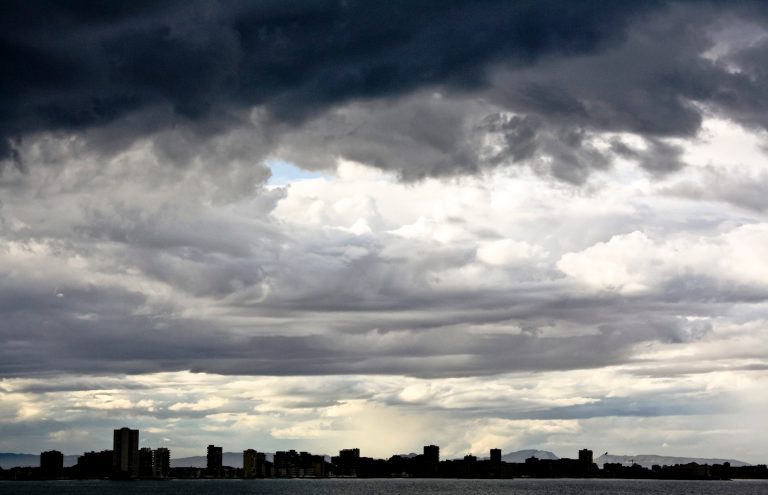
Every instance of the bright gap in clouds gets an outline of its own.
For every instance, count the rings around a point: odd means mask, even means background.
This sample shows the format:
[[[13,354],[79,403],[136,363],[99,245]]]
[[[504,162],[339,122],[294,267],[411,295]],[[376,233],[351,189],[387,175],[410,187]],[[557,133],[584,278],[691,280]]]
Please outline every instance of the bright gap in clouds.
[[[269,180],[266,184],[267,187],[275,187],[284,186],[298,181],[328,177],[328,175],[319,172],[307,171],[290,162],[285,161],[278,159],[268,159],[265,164],[271,171],[271,175]]]

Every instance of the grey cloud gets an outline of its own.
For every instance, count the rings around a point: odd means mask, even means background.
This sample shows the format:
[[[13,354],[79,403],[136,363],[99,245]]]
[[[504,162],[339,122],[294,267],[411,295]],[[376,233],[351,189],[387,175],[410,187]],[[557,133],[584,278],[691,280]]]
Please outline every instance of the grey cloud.
[[[82,226],[77,227],[87,245],[88,241],[108,241],[108,250],[123,263],[153,279],[164,282],[175,288],[197,296],[214,295],[221,297],[259,286],[265,279],[264,265],[274,258],[279,249],[276,245],[283,236],[274,226],[263,220],[259,221],[225,222],[201,210],[197,216],[191,216],[189,211],[182,212],[176,207],[165,205],[157,212],[113,203],[104,209],[87,210]],[[265,203],[270,194],[265,192]],[[264,212],[255,210],[258,215]]]
[[[110,202],[105,205],[85,206],[80,225],[75,225],[75,232],[81,234],[84,240],[91,241],[103,240],[145,249],[170,253],[188,251],[192,254],[197,253],[207,253],[211,255],[224,254],[235,257],[244,257],[252,254],[252,237],[239,232],[231,223],[220,223],[203,210],[196,211],[197,215],[192,215],[172,203],[153,208],[127,205],[119,202]],[[260,225],[266,232],[275,232],[266,225]]]
[[[651,173],[662,174],[674,172],[683,168],[685,164],[682,160],[682,155],[683,151],[681,147],[673,144],[666,143],[657,139],[649,139],[647,142],[647,149],[641,150],[634,149],[619,140],[614,140],[611,145],[612,150],[618,155],[624,158],[634,160],[638,162],[640,166]]]
[[[561,370],[598,367],[627,362],[636,343],[656,341],[676,343],[702,338],[707,328],[682,326],[674,314],[681,310],[674,305],[660,312],[664,305],[638,307],[628,316],[620,304],[611,308],[610,301],[592,301],[602,309],[598,317],[584,301],[554,301],[550,304],[533,301],[521,312],[508,297],[497,299],[497,309],[469,303],[448,312],[430,303],[432,316],[414,319],[411,311],[360,311],[343,316],[302,309],[282,318],[279,328],[267,320],[263,323],[252,322],[246,327],[227,327],[209,320],[184,318],[157,312],[144,316],[136,315],[146,303],[141,295],[117,291],[64,289],[64,298],[36,290],[0,293],[5,323],[2,332],[2,375],[11,376],[56,372],[75,373],[141,373],[184,370],[225,374],[287,375],[364,374],[406,374],[416,376],[471,376],[535,370]],[[596,333],[557,337],[522,332],[478,335],[466,331],[466,325],[506,321],[544,327],[556,322],[594,326]],[[645,310],[657,314],[653,318],[640,316]],[[343,332],[346,325],[356,333]]]
[[[616,156],[632,160],[652,175],[663,175],[683,169],[682,149],[666,138],[692,137],[699,131],[703,117],[701,106],[706,106],[747,125],[762,126],[755,118],[743,114],[741,101],[730,101],[726,95],[734,93],[749,101],[752,108],[763,108],[761,88],[753,84],[762,77],[753,69],[751,79],[728,71],[722,62],[703,57],[717,35],[710,27],[724,8],[706,4],[694,12],[690,5],[672,4],[643,16],[643,21],[628,25],[621,41],[582,53],[545,57],[528,64],[500,63],[489,69],[488,85],[471,90],[435,87],[442,96],[436,97],[429,92],[388,100],[393,106],[387,107],[380,101],[350,104],[311,120],[284,138],[282,153],[304,166],[328,166],[337,155],[398,172],[405,179],[458,174],[472,174],[490,166],[523,164],[567,182],[582,184],[593,171],[607,169]],[[599,149],[589,140],[603,132],[631,132],[643,138],[646,145],[635,149],[616,139],[608,149]],[[739,55],[751,59],[764,50],[759,47],[737,50]],[[484,149],[484,138],[496,135],[498,149]],[[744,14],[742,5],[733,11]]]
[[[77,391],[91,391],[112,389],[125,390],[145,390],[149,388],[148,386],[140,383],[132,382],[124,377],[113,377],[109,376],[99,377],[90,377],[86,376],[80,377],[68,377],[63,378],[57,377],[48,377],[42,380],[33,382],[14,389],[14,392],[38,394]]]
[[[713,4],[700,4],[697,10],[683,3],[670,3],[664,9],[646,14],[641,21],[628,26],[624,39],[601,50],[569,57],[546,58],[529,67],[500,69],[492,76],[487,95],[504,108],[544,121],[549,128],[634,133],[646,139],[646,150],[630,150],[623,146],[614,146],[613,152],[636,160],[640,166],[654,174],[673,172],[683,167],[680,148],[661,139],[693,136],[699,131],[703,115],[700,104],[749,126],[764,127],[757,115],[764,115],[764,85],[757,83],[761,78],[759,58],[765,54],[764,44],[748,47],[734,46],[734,53],[715,61],[703,56],[718,36],[713,24],[728,10]],[[764,17],[737,4],[730,13],[744,22],[764,22]],[[564,167],[571,165],[578,171],[579,160],[564,155],[558,162]],[[735,73],[727,69],[728,62],[743,67],[744,73]],[[602,162],[595,159],[587,171],[601,168]],[[517,158],[513,151],[509,156]]]
[[[491,135],[496,135],[501,138],[501,142],[488,159],[493,164],[526,163],[544,173],[574,184],[583,183],[592,171],[609,168],[610,162],[610,154],[600,151],[588,142],[588,136],[584,129],[579,127],[559,127],[536,117],[507,116],[499,114],[487,116],[481,127]]]
[[[763,371],[768,370],[768,363],[741,364],[739,360],[731,361],[713,362],[699,363],[691,361],[684,361],[669,365],[665,365],[655,364],[647,366],[642,366],[630,372],[630,373],[639,377],[657,377],[672,378],[690,375],[705,374],[722,371],[738,372],[743,371]],[[739,356],[739,358],[749,358],[749,356]],[[761,358],[755,354],[754,358]]]
[[[95,6],[89,3],[10,2],[3,7],[3,56],[12,77],[6,79],[3,86],[5,117],[0,125],[5,139],[44,129],[81,129],[107,123],[148,106],[169,106],[180,120],[199,120],[229,109],[268,103],[275,113],[292,119],[327,105],[352,98],[398,94],[423,85],[435,83],[469,87],[482,83],[484,65],[500,58],[512,58],[524,63],[549,53],[589,51],[618,36],[627,20],[653,3],[641,4],[631,7],[582,4],[556,8],[535,1],[517,4],[421,2],[417,4],[374,6],[364,2],[302,2],[291,4],[232,2],[225,4],[168,2],[117,7]],[[11,151],[6,140],[3,152]]]
[[[499,71],[490,89],[492,97],[508,108],[571,124],[618,132],[625,131],[651,136],[682,136],[694,134],[699,128],[701,117],[695,108],[685,103],[687,84],[692,84],[695,76],[705,72],[708,81],[719,74],[697,55],[706,49],[708,43],[699,29],[693,30],[689,23],[707,21],[697,15],[687,21],[676,15],[670,24],[668,15],[652,16],[631,27],[624,41],[597,53],[575,57],[547,59],[532,67],[516,70]],[[682,68],[692,71],[679,80],[667,80]],[[658,51],[665,48],[663,57]]]
[[[673,394],[640,394],[630,397],[605,397],[592,403],[553,408],[546,410],[532,411],[510,416],[516,419],[528,418],[543,419],[583,419],[613,416],[622,417],[649,417],[712,414],[718,414],[733,410],[733,405],[727,397],[698,397],[694,394],[679,393]]]
[[[8,422],[0,421],[0,434],[5,440],[14,438],[23,439],[19,446],[25,450],[29,449],[31,445],[42,447],[34,450],[42,451],[54,445],[68,454],[80,454],[84,452],[111,448],[111,432],[114,428],[115,418],[106,415],[101,417],[97,416],[90,416],[85,422],[81,419],[36,419],[32,421]],[[88,432],[83,437],[78,434]]]
[[[736,22],[762,22],[765,18],[759,5],[748,2],[729,3],[641,2],[611,4],[582,2],[566,6],[543,2],[436,2],[372,7],[366,2],[278,4],[174,2],[118,8],[96,7],[90,4],[12,3],[5,6],[2,55],[14,76],[5,81],[5,113],[0,125],[5,157],[17,152],[25,139],[46,131],[86,134],[93,147],[115,151],[142,137],[151,137],[159,157],[173,162],[243,160],[254,163],[278,148],[305,167],[326,167],[336,154],[393,171],[405,179],[475,173],[488,166],[523,162],[535,157],[534,148],[553,162],[549,166],[533,159],[532,166],[569,182],[583,183],[592,171],[607,168],[612,156],[595,149],[583,138],[595,132],[635,132],[649,141],[648,150],[634,153],[640,165],[655,175],[681,169],[680,152],[662,138],[692,136],[700,129],[703,105],[750,125],[763,126],[765,101],[762,66],[763,46],[737,45],[719,61],[703,57],[717,35],[716,21],[729,15]],[[511,112],[538,123],[508,131],[504,152],[487,161],[477,148],[481,133],[464,113],[468,101],[482,102],[487,114]],[[438,92],[451,103],[434,104],[428,95]],[[743,67],[742,74],[727,70],[727,62]]]
[[[542,126],[541,122],[537,119],[525,116],[514,116],[507,118],[499,114],[492,114],[484,119],[483,126],[487,128],[489,132],[499,133],[503,139],[502,151],[496,153],[489,158],[493,163],[511,159],[514,163],[533,158],[538,149],[536,141]]]
[[[768,291],[761,287],[751,287],[735,282],[726,282],[710,277],[692,274],[684,274],[666,281],[661,288],[660,292],[670,304],[678,304],[684,301],[690,304],[704,304],[708,302],[724,304],[738,303],[749,304],[758,304],[764,302],[768,296]]]
[[[335,157],[341,157],[396,172],[402,179],[413,180],[433,176],[442,176],[477,172],[482,164],[479,155],[480,137],[471,127],[471,117],[482,111],[483,105],[478,102],[447,99],[440,96],[422,93],[390,102],[359,102],[325,113],[282,135],[276,154],[308,168],[328,168],[335,165]]]
[[[36,194],[42,201],[57,201],[57,205],[79,199],[78,210],[86,206],[91,213],[111,200],[116,208],[132,209],[155,207],[162,203],[200,208],[201,203],[228,204],[248,198],[268,212],[282,196],[279,190],[267,191],[262,188],[272,173],[264,163],[267,149],[258,133],[250,128],[235,128],[214,136],[200,135],[184,127],[163,130],[141,139],[115,145],[108,138],[103,142],[104,135],[114,133],[121,135],[127,124],[121,122],[114,125],[91,130],[78,134],[40,133],[25,141],[17,150],[23,162],[35,165],[19,170],[10,167],[0,178],[0,187],[7,204],[19,203]],[[144,128],[139,121],[137,127]]]
[[[687,198],[699,201],[715,201],[727,203],[744,209],[761,213],[768,210],[768,198],[765,193],[768,188],[768,173],[761,173],[753,175],[731,171],[726,173],[711,167],[702,170],[702,175],[699,180],[683,179],[661,188],[660,193]]]
[[[4,268],[0,278],[0,313],[5,324],[0,328],[0,373],[11,377],[50,372],[125,374],[185,370],[227,374],[302,375],[347,374],[407,374],[415,376],[471,376],[523,371],[598,367],[629,362],[638,343],[659,342],[673,345],[695,342],[709,335],[707,327],[682,323],[679,315],[721,316],[736,304],[763,303],[768,295],[761,288],[732,286],[722,281],[690,275],[675,277],[647,296],[628,297],[612,294],[591,294],[569,284],[550,268],[515,268],[514,281],[500,287],[439,287],[441,272],[461,269],[475,261],[476,242],[441,244],[406,240],[389,233],[358,235],[324,228],[284,229],[266,215],[284,192],[275,190],[273,199],[256,205],[204,208],[178,200],[184,193],[176,191],[158,205],[126,205],[111,198],[95,198],[87,208],[71,208],[81,197],[64,195],[58,211],[44,198],[31,202],[17,189],[4,209],[28,226],[5,230],[2,239],[21,243],[43,241],[52,249],[44,263]],[[587,236],[560,231],[558,221],[547,227],[547,234],[587,242],[593,236],[631,227],[633,220],[609,218],[606,232],[595,225]],[[105,277],[96,283],[78,271],[57,273],[58,265],[79,257],[93,263],[93,274]],[[503,332],[476,335],[470,328],[487,325],[503,328]],[[586,330],[552,337],[554,327]],[[349,258],[342,254],[348,246],[366,254]],[[154,294],[153,282],[161,282],[169,293]],[[50,270],[52,279],[24,275]]]
[[[759,127],[764,128],[768,122],[765,116],[765,110],[768,98],[763,82],[766,75],[765,64],[768,60],[768,43],[765,39],[764,23],[766,19],[763,14],[755,19],[762,31],[759,41],[750,43],[723,56],[722,65],[731,67],[730,84],[717,88],[710,88],[710,95],[714,105],[718,108],[726,109],[731,116],[738,121],[750,127]]]

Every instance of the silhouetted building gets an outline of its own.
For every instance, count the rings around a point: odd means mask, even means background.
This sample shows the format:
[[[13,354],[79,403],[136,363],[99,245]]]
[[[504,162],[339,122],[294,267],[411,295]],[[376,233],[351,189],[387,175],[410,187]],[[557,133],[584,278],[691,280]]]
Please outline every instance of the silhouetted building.
[[[305,467],[305,476],[310,477],[327,477],[329,474],[329,465],[325,460],[325,456],[313,455],[306,453],[301,453],[306,455],[303,462]]]
[[[113,475],[122,478],[134,478],[139,476],[139,430],[133,430],[125,427],[114,431],[113,444]]]
[[[435,463],[439,463],[439,446],[432,445],[428,445],[423,447],[423,451],[424,459],[428,462]]]
[[[59,478],[62,474],[64,457],[62,453],[54,450],[55,451],[48,451],[40,453],[40,468],[41,476],[45,479],[54,479]]]
[[[152,461],[153,467],[153,476],[156,478],[165,478],[169,476],[170,470],[170,449],[162,447],[153,451],[153,457]]]
[[[207,448],[207,468],[209,476],[220,476],[222,471],[223,463],[223,447],[217,447],[213,445],[209,445]]]
[[[593,456],[593,451],[588,449],[579,450],[578,455],[579,468],[582,475],[588,475],[592,472]]]
[[[501,449],[494,448],[496,449],[490,449],[490,458],[488,470],[488,475],[491,477],[503,477],[502,466],[502,453]]]
[[[439,465],[439,446],[433,445],[423,446],[423,454],[422,458],[423,466],[423,474],[426,476],[437,476]]]
[[[333,457],[332,462],[335,467],[335,474],[338,476],[358,476],[358,466],[360,462],[360,451],[357,447],[352,449],[343,449],[339,451],[339,456]]]
[[[330,466],[325,460],[324,456],[314,455],[307,452],[297,452],[293,450],[287,451],[279,451],[274,454],[274,476],[294,478],[299,477],[327,477],[330,473]],[[266,469],[270,467],[265,464]]]
[[[469,454],[464,457],[462,465],[460,472],[461,476],[466,477],[473,477],[477,476],[477,457],[473,455]]]
[[[261,452],[257,452],[255,459],[255,476],[259,478],[269,478],[274,477],[273,464],[266,460],[266,454]]]
[[[153,460],[152,449],[147,447],[139,449],[139,477],[146,479],[153,477]]]
[[[247,449],[244,453],[243,468],[244,466],[244,477],[249,478],[270,478],[274,476],[273,468],[273,464],[267,461],[266,454],[252,449]]]
[[[104,478],[109,476],[113,471],[114,453],[111,449],[99,452],[87,452],[78,457],[76,468],[77,476],[81,478]]]
[[[251,478],[256,477],[256,457],[258,453],[255,449],[248,449],[243,452],[243,474],[245,478]]]
[[[729,477],[736,479],[748,478],[761,479],[768,479],[768,467],[764,464],[760,464],[752,466],[748,466],[734,467],[729,464],[728,467],[729,473]]]
[[[301,460],[299,454],[294,450],[287,451],[277,451],[274,455],[274,460],[275,476],[280,477],[298,477]]]
[[[350,449],[344,449],[340,450],[339,455],[340,458],[345,459],[358,459],[360,456],[360,449],[358,448],[354,448]]]

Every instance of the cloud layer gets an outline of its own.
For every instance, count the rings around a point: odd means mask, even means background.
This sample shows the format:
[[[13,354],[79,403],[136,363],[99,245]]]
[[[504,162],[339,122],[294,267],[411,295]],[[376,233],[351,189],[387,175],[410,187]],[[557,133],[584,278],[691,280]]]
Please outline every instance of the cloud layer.
[[[417,448],[423,442],[441,442],[450,455],[537,446],[569,455],[598,435],[612,453],[633,447],[759,461],[764,438],[749,429],[764,407],[768,305],[765,127],[765,12],[761,3],[640,2],[636,3],[486,2],[395,3],[374,7],[368,2],[249,3],[171,2],[107,6],[75,3],[7,3],[0,8],[0,55],[9,69],[2,83],[0,129],[0,407],[0,451],[55,444],[68,451],[87,448],[118,419],[140,426],[150,439],[191,454],[220,435],[234,447],[336,449],[370,437],[365,448],[379,456]],[[388,425],[398,425],[398,435],[375,436]]]

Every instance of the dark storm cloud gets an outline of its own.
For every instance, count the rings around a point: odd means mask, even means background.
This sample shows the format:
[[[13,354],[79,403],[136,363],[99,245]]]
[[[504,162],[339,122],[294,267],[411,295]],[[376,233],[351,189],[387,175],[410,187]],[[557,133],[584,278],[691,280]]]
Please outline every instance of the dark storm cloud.
[[[757,4],[742,2],[726,7],[714,2],[496,2],[478,2],[280,2],[137,2],[124,7],[88,2],[5,2],[0,13],[0,52],[5,74],[0,85],[2,156],[12,157],[21,138],[40,131],[78,132],[117,125],[117,132],[90,134],[102,146],[123,146],[138,136],[162,134],[164,128],[186,126],[201,140],[253,122],[243,112],[257,105],[267,109],[268,117],[257,125],[283,129],[279,122],[295,124],[356,99],[397,102],[402,96],[433,87],[450,95],[474,95],[510,111],[533,116],[552,138],[543,143],[529,129],[509,129],[504,153],[485,163],[461,138],[467,124],[454,113],[417,116],[428,120],[409,129],[407,148],[419,149],[416,160],[383,155],[381,150],[402,144],[384,134],[363,132],[355,142],[342,143],[351,130],[347,125],[326,132],[324,143],[332,150],[399,172],[405,178],[475,172],[480,166],[520,161],[534,156],[536,150],[556,161],[550,173],[569,182],[582,182],[592,168],[604,168],[611,157],[590,149],[583,137],[590,131],[631,131],[653,139],[650,152],[636,156],[641,166],[655,173],[679,169],[678,152],[658,138],[693,135],[700,127],[702,111],[690,102],[714,106],[744,122],[763,126],[766,103],[762,44],[727,55],[727,61],[744,68],[737,74],[700,55],[713,45],[706,27],[729,11],[756,20]],[[190,153],[191,137],[177,143],[167,135],[155,143],[175,161]],[[372,126],[394,123],[392,117],[377,124],[376,109],[370,109]]]
[[[2,9],[2,58],[5,64],[2,92],[4,112],[1,127],[5,138],[15,138],[36,130],[76,129],[103,124],[149,105],[169,105],[180,118],[200,119],[222,108],[268,104],[282,116],[298,117],[323,106],[357,96],[379,96],[399,93],[427,84],[476,85],[482,83],[485,64],[508,56],[524,64],[546,53],[589,51],[618,35],[629,16],[648,7],[649,1],[636,6],[581,3],[555,6],[552,2],[519,2],[514,5],[498,2],[430,2],[373,4],[366,2],[176,2],[168,1],[115,6],[90,2],[4,2]]]

